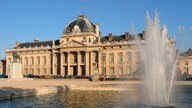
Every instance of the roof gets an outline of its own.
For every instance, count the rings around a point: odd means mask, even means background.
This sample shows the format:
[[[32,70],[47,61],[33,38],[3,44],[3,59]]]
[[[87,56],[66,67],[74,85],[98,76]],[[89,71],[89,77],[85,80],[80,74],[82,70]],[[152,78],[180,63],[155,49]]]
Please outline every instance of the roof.
[[[64,34],[67,33],[71,33],[76,25],[77,26],[78,26],[82,33],[83,32],[94,32],[95,34],[95,29],[96,27],[95,26],[89,19],[86,15],[81,15],[77,17],[77,19],[71,22],[66,26],[64,30]]]
[[[184,52],[180,53],[180,56],[187,57],[192,56],[192,49],[190,47],[187,52]]]
[[[52,40],[50,41],[41,41],[31,42],[27,42],[19,44],[20,45],[17,47],[21,48],[25,48],[23,47],[27,48],[31,47],[35,47],[38,46],[36,47],[47,46],[52,46],[53,45]],[[55,45],[59,45],[59,40],[54,40]]]
[[[111,42],[112,41],[126,41],[127,39],[126,40],[125,35],[113,35],[112,38]],[[101,38],[101,42],[104,42],[109,41],[108,38],[110,36],[102,36]],[[128,35],[130,36],[129,40],[134,40],[134,35]],[[142,37],[142,33],[138,34],[139,37],[141,38]]]

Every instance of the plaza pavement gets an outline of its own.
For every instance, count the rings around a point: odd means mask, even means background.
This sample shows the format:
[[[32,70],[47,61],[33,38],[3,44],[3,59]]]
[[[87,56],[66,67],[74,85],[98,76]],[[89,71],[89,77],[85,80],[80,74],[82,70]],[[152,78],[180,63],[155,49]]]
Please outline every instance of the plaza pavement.
[[[136,88],[139,84],[140,85],[144,83],[141,81],[99,81],[91,82],[93,81],[88,81],[88,79],[27,79],[23,78],[25,79],[0,79],[0,100],[3,99],[13,98],[17,97],[21,97],[31,95],[35,95],[47,93],[62,91],[67,90],[135,90],[135,86]],[[192,81],[179,81],[181,82],[176,82],[176,84],[181,85],[191,85],[192,87]]]

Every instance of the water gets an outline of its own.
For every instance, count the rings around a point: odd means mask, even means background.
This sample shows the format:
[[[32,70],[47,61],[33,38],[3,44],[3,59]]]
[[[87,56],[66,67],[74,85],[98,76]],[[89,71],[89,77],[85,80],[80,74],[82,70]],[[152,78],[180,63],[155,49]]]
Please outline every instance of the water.
[[[147,105],[163,107],[166,106],[170,106],[170,94],[171,96],[173,82],[176,65],[176,62],[174,52],[174,44],[171,44],[171,43],[165,23],[162,28],[160,25],[160,21],[158,18],[158,14],[156,11],[154,19],[151,19],[148,12],[147,11],[146,20],[146,28],[144,38],[145,38],[145,42],[141,41],[142,40],[137,39],[139,51],[141,51],[141,61],[140,65],[143,65],[141,70],[144,70],[144,74],[145,80],[147,87],[146,86],[147,92],[147,96],[148,100],[146,103]],[[144,46],[140,45],[142,44],[146,44]]]
[[[71,90],[62,92],[47,94],[46,95],[32,96],[20,98],[11,99],[7,100],[1,100],[0,103],[0,108],[19,108],[23,107],[32,108],[42,107],[63,108],[150,108],[143,105],[146,100],[147,102],[147,100],[144,95],[145,95],[145,91],[143,91],[139,86],[136,90],[128,91],[103,91],[85,90],[87,91]],[[176,93],[175,94],[182,92],[182,95],[175,95],[171,97],[171,102],[176,106],[178,106],[175,108],[191,108],[192,106],[192,87],[188,86],[179,86],[174,89]]]

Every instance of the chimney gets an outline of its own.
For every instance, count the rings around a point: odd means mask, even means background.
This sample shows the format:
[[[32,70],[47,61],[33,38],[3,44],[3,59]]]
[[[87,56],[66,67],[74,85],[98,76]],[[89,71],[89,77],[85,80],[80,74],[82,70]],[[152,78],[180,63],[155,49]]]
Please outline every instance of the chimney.
[[[141,40],[144,40],[145,38],[145,31],[142,32]]]
[[[34,42],[39,42],[39,40],[40,39],[36,38],[35,37]]]
[[[20,42],[16,42],[15,45],[17,48],[20,44]]]
[[[125,32],[125,39],[128,40],[130,39],[129,32]]]
[[[109,33],[108,37],[108,41],[112,41],[112,33]]]

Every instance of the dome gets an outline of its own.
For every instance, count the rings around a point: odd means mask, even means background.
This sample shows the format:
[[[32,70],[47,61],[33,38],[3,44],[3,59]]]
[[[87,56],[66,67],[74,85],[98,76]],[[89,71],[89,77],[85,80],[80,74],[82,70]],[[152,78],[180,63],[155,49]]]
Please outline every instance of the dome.
[[[77,17],[77,19],[71,22],[66,26],[64,30],[64,34],[71,33],[75,31],[76,32],[91,32],[95,33],[95,26],[89,19],[86,15],[81,15]]]

